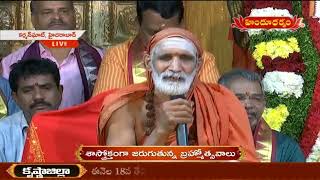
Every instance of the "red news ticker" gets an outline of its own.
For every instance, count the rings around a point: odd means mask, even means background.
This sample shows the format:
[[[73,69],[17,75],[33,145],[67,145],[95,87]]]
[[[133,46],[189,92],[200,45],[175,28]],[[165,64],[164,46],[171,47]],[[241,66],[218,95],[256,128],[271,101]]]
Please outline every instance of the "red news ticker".
[[[245,155],[241,148],[242,147],[226,146],[162,146],[119,146],[115,147],[101,146],[81,146],[76,153],[79,160],[83,162],[90,161],[155,161],[237,161],[242,159]]]
[[[40,42],[44,45],[49,48],[75,48],[79,46],[78,40],[41,40]]]

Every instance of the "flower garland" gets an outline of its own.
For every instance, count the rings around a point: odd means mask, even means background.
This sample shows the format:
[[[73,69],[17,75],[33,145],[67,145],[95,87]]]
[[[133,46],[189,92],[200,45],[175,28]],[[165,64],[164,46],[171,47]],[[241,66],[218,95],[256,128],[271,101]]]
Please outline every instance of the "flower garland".
[[[262,116],[267,123],[270,127],[272,129],[278,131],[280,131],[282,125],[286,120],[289,115],[289,113],[287,107],[283,104],[281,104],[275,108],[266,108],[263,113]]]
[[[296,52],[300,52],[300,50],[297,39],[293,37],[290,37],[289,39],[283,40],[278,39],[269,41],[270,42],[262,42],[256,45],[254,51],[252,55],[255,60],[257,65],[260,69],[264,69],[264,67],[262,63],[262,60],[263,56],[268,56],[275,60],[276,57],[287,58],[288,58],[290,53]]]
[[[259,9],[269,7],[271,7],[279,9],[285,9],[289,11],[291,14],[292,10],[292,5],[290,1],[244,1],[244,11],[246,16],[248,16],[253,8]]]
[[[313,146],[316,146],[315,143],[318,137],[318,135],[320,128],[320,120],[319,122],[320,116],[320,68],[318,66],[319,61],[320,45],[320,38],[318,31],[320,27],[318,20],[313,18],[309,17],[309,1],[302,1],[302,13],[309,24],[310,29],[312,37],[312,42],[318,53],[314,52],[310,57],[310,58],[314,58],[317,63],[313,65],[314,69],[319,68],[318,71],[313,72],[315,77],[317,72],[318,72],[316,81],[314,91],[313,90],[312,102],[306,122],[304,128],[301,139],[300,144],[305,155],[308,156],[310,153]],[[309,161],[313,160],[315,159],[309,159]]]
[[[278,71],[287,72],[294,72],[298,74],[301,74],[305,72],[305,68],[306,68],[305,64],[304,64],[300,53],[296,52],[292,53],[290,53],[289,58],[285,59],[285,58],[278,57],[272,60],[272,58],[268,56],[263,56],[262,59],[262,63],[264,67],[264,69],[262,71],[263,76],[266,72]]]
[[[293,96],[296,98],[300,98],[302,94],[302,90],[304,81],[301,75],[296,75],[295,73],[291,72],[286,72],[274,71],[272,72],[267,72],[264,77],[262,81],[264,91],[272,94],[274,92],[281,97],[287,98],[291,96]]]
[[[301,74],[304,80],[303,88],[303,92],[300,98],[291,97],[287,98],[281,97],[274,93],[266,93],[267,107],[276,107],[280,104],[286,105],[289,113],[289,115],[286,120],[281,127],[281,132],[292,137],[296,140],[300,139],[300,136],[303,129],[305,120],[307,116],[311,102],[311,98],[313,94],[313,89],[314,89],[317,71],[319,55],[317,53],[312,43],[310,33],[308,27],[308,23],[304,28],[300,28],[296,31],[292,32],[288,31],[287,32],[275,31],[266,31],[259,35],[254,35],[250,37],[250,43],[249,48],[251,52],[254,52],[255,46],[262,42],[268,42],[274,40],[282,40],[287,41],[288,38],[295,37],[299,43],[300,52],[303,62],[305,65],[305,71]],[[298,15],[298,17],[301,17],[301,1],[291,1],[293,2],[285,1],[290,3],[292,3],[291,9],[292,8],[293,15]],[[283,58],[283,60],[289,63],[288,58]],[[272,5],[269,7],[281,8]],[[273,1],[270,2],[277,4]],[[290,72],[295,72],[293,71],[287,71]]]
[[[308,116],[305,124],[300,143],[300,145],[306,157],[311,151],[312,147],[316,141],[318,132],[319,132],[320,128],[320,121],[319,123],[320,115],[320,74],[320,70],[318,70],[317,80],[315,85],[314,92],[312,100],[312,104],[310,108]]]
[[[313,43],[316,48],[317,48],[319,54],[320,52],[320,36],[319,31],[320,27],[319,18],[308,18],[308,22],[310,26],[310,31],[311,31]]]
[[[317,18],[309,17],[309,1],[302,1],[302,12],[303,16],[308,24],[309,24],[309,26],[311,33],[312,40],[314,45],[317,49],[318,53],[320,53],[320,36],[319,31],[320,27],[319,18]],[[319,2],[314,2],[317,3]]]
[[[313,146],[312,151],[306,159],[306,162],[320,162],[320,136],[319,136],[316,141],[315,145]]]

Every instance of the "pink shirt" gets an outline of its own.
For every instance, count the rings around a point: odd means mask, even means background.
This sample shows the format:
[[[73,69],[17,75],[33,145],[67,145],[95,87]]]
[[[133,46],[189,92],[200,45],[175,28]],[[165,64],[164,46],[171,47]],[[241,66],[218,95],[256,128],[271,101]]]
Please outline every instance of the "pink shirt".
[[[40,56],[43,58],[47,58],[55,62],[59,69],[61,78],[60,84],[64,85],[63,86],[63,96],[60,108],[61,109],[83,103],[84,101],[84,88],[82,82],[79,68],[77,62],[76,56],[73,48],[69,53],[66,59],[59,65],[56,59],[51,55],[50,51],[46,50],[39,42],[40,50]],[[31,44],[25,46],[3,58],[1,62],[2,63],[3,73],[2,75],[7,79],[9,78],[10,68],[11,65],[17,62],[22,58],[24,54],[27,49]],[[97,48],[95,48],[99,53],[102,58],[103,54],[101,50]]]

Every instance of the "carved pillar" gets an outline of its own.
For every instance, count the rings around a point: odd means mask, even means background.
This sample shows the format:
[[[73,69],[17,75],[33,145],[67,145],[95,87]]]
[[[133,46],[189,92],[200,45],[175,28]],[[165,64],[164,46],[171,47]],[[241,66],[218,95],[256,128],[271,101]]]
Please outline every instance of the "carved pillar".
[[[90,11],[89,17],[91,24],[88,29],[92,43],[100,47],[104,47],[106,48],[124,41],[131,37],[136,35],[137,29],[135,18],[136,20],[135,2],[129,1],[92,1],[89,5],[89,13]]]
[[[19,22],[19,8],[20,2],[14,1],[4,1],[0,3],[0,29],[3,30],[18,29]],[[0,59],[9,52],[11,52],[11,48],[15,45],[15,42],[11,41],[0,41]]]

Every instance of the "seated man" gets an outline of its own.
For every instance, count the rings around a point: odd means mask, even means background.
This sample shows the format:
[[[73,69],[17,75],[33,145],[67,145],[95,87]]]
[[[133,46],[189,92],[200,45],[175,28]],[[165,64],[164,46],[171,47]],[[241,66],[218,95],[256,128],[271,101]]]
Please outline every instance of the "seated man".
[[[7,116],[11,115],[20,110],[19,108],[12,97],[12,93],[8,80],[2,77],[0,77],[0,118],[3,118]]]
[[[144,59],[148,72],[148,82],[129,86],[120,89],[109,95],[105,98],[102,111],[99,120],[99,142],[101,145],[124,146],[139,145],[176,145],[175,129],[178,123],[187,123],[189,131],[189,145],[229,146],[242,146],[245,152],[244,160],[251,161],[256,161],[256,157],[248,119],[245,111],[241,104],[237,99],[230,91],[223,87],[215,84],[202,83],[199,79],[199,71],[203,63],[203,52],[197,39],[188,31],[178,28],[168,28],[159,32],[153,36],[147,45],[146,52]],[[184,95],[186,99],[178,99],[170,100],[170,97],[175,95]]]
[[[15,65],[10,73],[9,80],[10,86],[13,92],[13,97],[22,110],[12,115],[7,117],[0,121],[0,162],[21,162],[24,147],[26,139],[26,134],[28,129],[33,128],[30,121],[34,114],[44,111],[57,110],[61,102],[63,89],[60,83],[60,78],[59,71],[55,63],[49,60],[41,59],[28,59],[28,61],[20,61]]]
[[[82,39],[79,39],[79,47],[75,48],[50,48],[44,45],[40,42],[36,41],[23,47],[3,58],[1,62],[3,70],[2,76],[7,79],[11,70],[11,65],[21,60],[25,60],[35,58],[39,59],[42,58],[49,59],[57,64],[61,77],[61,83],[64,87],[63,98],[60,107],[60,109],[69,107],[80,104],[87,100],[91,97],[101,61],[103,55],[100,49],[92,46]],[[31,18],[32,24],[36,30],[76,30],[76,11],[72,1],[30,1]]]
[[[300,147],[294,140],[287,136],[281,133],[271,129],[262,117],[263,112],[266,104],[260,76],[256,73],[245,70],[237,69],[229,72],[225,74],[219,79],[219,83],[225,86],[234,92],[245,108],[247,112],[255,144],[257,154],[261,162],[305,162],[305,159]]]
[[[163,29],[170,27],[182,27],[182,23],[184,12],[183,1],[180,0],[176,1],[138,1],[136,6],[138,22],[140,27],[136,37],[109,49],[103,61],[102,61],[93,95],[97,95],[104,91],[115,88],[121,88],[131,84],[141,83],[147,81],[147,75],[143,60],[143,53],[148,42],[153,35]],[[207,83],[216,83],[219,77],[219,73],[214,56],[210,53],[204,50],[203,57],[203,65],[200,74],[200,80]]]

